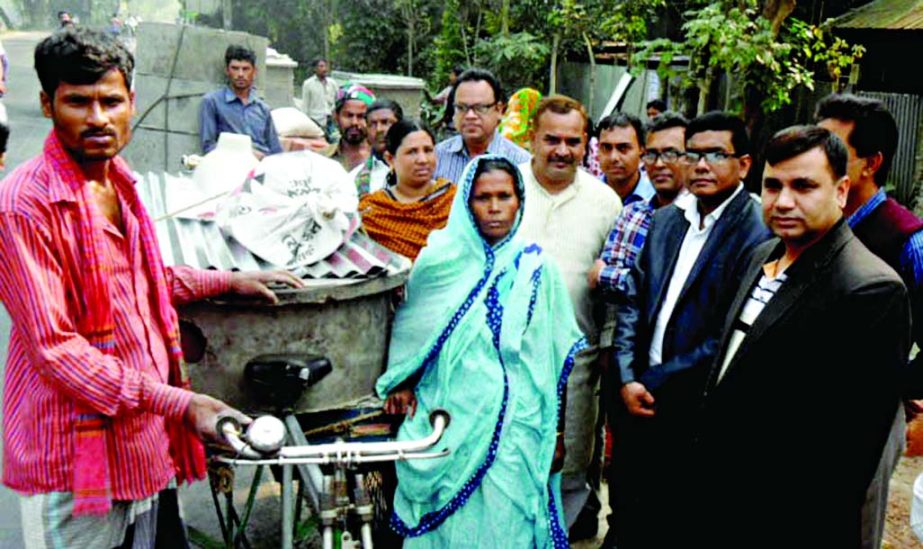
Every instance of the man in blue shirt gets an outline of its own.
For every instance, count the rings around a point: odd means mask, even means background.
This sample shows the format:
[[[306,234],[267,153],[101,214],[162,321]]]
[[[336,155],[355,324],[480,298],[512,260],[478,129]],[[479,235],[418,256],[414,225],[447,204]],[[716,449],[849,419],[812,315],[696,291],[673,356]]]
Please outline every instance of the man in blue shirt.
[[[636,117],[627,113],[615,113],[602,119],[599,123],[599,157],[600,167],[605,175],[605,181],[619,196],[624,206],[640,201],[648,201],[654,197],[655,189],[641,165],[641,157],[644,151],[645,131],[643,123]]]
[[[909,292],[914,322],[912,326],[914,342],[923,348],[923,322],[918,321],[923,315],[923,221],[885,194],[884,187],[898,144],[898,128],[894,118],[881,101],[847,94],[835,94],[822,99],[817,108],[818,125],[827,129],[842,139],[848,151],[847,173],[850,183],[844,212],[847,222],[859,240],[871,251],[891,266],[902,278]],[[887,508],[889,480],[903,450],[905,421],[904,410],[899,409],[875,475],[866,494],[866,500],[862,510],[862,548],[880,548]],[[912,381],[920,376],[923,355],[918,354],[911,364],[910,381],[905,388],[905,398],[919,397],[919,384]],[[921,412],[919,402],[907,401],[908,407],[914,413]]]
[[[231,45],[226,50],[225,57],[228,85],[204,96],[200,111],[200,134],[203,153],[208,153],[215,147],[220,133],[224,132],[247,135],[251,138],[254,155],[258,158],[283,151],[271,117],[269,106],[256,95],[253,83],[256,73],[256,57],[253,51],[243,46]]]
[[[504,109],[504,98],[499,81],[491,72],[480,69],[469,69],[459,76],[455,86],[454,103],[454,121],[459,134],[441,142],[436,147],[437,163],[435,178],[441,177],[457,183],[460,179],[464,168],[471,159],[486,153],[502,155],[516,165],[532,160],[531,156],[527,151],[501,135],[497,131]]]

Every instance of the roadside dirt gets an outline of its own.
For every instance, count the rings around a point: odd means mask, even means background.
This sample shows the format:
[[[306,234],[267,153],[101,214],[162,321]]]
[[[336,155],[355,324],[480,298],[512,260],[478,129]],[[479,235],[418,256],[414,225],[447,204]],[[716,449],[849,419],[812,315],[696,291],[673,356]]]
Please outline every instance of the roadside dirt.
[[[900,462],[890,484],[889,506],[883,547],[887,549],[923,549],[923,544],[916,538],[911,529],[909,521],[910,509],[913,497],[912,491],[914,480],[923,470],[923,457],[903,457]]]
[[[899,463],[894,475],[891,479],[887,521],[882,549],[923,549],[923,544],[916,538],[911,529],[909,521],[911,504],[913,497],[912,491],[914,480],[923,470],[923,457],[903,457]],[[604,504],[604,510],[600,513],[599,530],[597,537],[591,540],[584,540],[572,544],[573,549],[596,549],[600,546],[605,535],[607,527],[605,517],[609,511],[608,506]],[[604,502],[608,501],[607,492],[607,486],[603,484],[601,497]]]

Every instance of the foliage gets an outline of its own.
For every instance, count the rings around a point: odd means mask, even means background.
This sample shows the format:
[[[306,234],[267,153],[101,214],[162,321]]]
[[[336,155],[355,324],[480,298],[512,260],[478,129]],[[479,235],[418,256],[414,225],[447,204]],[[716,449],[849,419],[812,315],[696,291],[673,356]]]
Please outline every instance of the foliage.
[[[518,32],[507,36],[501,35],[481,39],[475,47],[478,59],[482,60],[485,66],[492,68],[506,88],[507,92],[526,86],[533,86],[535,81],[533,75],[543,72],[551,49],[542,42],[540,38],[527,32]]]
[[[406,49],[407,55],[406,74],[412,76],[414,72],[414,55],[419,53],[417,49],[419,41],[429,34],[432,28],[432,19],[425,8],[426,0],[394,0],[406,37]]]
[[[240,30],[254,34],[268,37],[272,47],[289,55],[303,65],[307,65],[312,58],[322,55],[324,51],[323,38],[326,32],[314,2],[303,2],[296,0],[232,0],[234,25],[236,30]],[[327,4],[326,0],[315,4]]]
[[[458,17],[460,0],[446,0],[441,19],[441,31],[435,38],[435,72],[434,77],[436,88],[441,83],[446,81],[451,70],[458,65],[467,65],[471,62],[467,55],[466,47]]]
[[[24,24],[29,28],[39,28],[50,24],[54,15],[50,7],[50,2],[47,0],[17,0],[16,3],[20,13],[24,19]]]
[[[441,21],[440,32],[435,44],[436,83],[443,82],[450,67],[460,62],[486,67],[499,75],[508,89],[526,85],[544,89],[548,79],[548,67],[559,58],[576,54],[582,57],[591,56],[601,43],[608,41],[633,43],[646,38],[649,22],[656,18],[657,10],[667,4],[664,0],[447,0]]]
[[[382,67],[388,67],[390,72],[398,72],[397,61],[402,59],[404,54],[403,48],[404,38],[399,22],[400,17],[393,2],[386,0],[354,0],[341,3],[341,10],[338,18],[342,33],[331,49],[332,63],[336,69],[354,72],[382,72]]]
[[[770,21],[762,17],[756,0],[743,0],[732,3],[712,3],[700,9],[684,13],[687,19],[682,28],[686,39],[682,43],[662,39],[647,42],[633,58],[633,66],[637,71],[658,55],[660,76],[669,79],[677,74],[670,66],[677,56],[688,56],[689,69],[684,85],[697,87],[704,98],[710,94],[715,81],[721,73],[727,74],[736,85],[731,101],[735,110],[757,107],[764,113],[776,111],[791,102],[792,92],[800,86],[813,89],[818,65],[835,81],[863,54],[862,46],[850,46],[841,39],[834,37],[822,27],[811,25],[794,18],[787,18],[778,34],[774,33]],[[702,100],[699,111],[706,102]]]
[[[309,63],[316,57],[327,56],[334,69],[358,72],[408,73],[408,16],[413,17],[415,25],[412,35],[415,50],[413,54],[413,73],[420,74],[431,72],[434,62],[433,54],[425,49],[433,49],[433,26],[430,22],[441,18],[441,4],[436,0],[315,0],[308,2],[301,0],[232,0],[234,9],[234,25],[236,29],[268,37],[276,49],[289,55],[299,63],[298,78],[310,72]]]

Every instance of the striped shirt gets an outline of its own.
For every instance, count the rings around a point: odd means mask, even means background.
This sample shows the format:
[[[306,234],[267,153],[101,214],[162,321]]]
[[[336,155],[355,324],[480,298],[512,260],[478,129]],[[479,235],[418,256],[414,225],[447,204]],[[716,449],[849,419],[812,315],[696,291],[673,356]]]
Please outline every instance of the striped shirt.
[[[774,278],[766,274],[769,270],[768,265],[764,267],[764,273],[759,280],[753,287],[747,300],[742,308],[739,316],[735,323],[719,373],[718,380],[722,379],[727,369],[756,319],[762,312],[770,301],[778,292],[783,283],[787,280],[787,276],[784,272],[777,274]],[[776,260],[773,264],[778,265]]]
[[[465,146],[461,135],[456,135],[439,143],[436,147],[437,163],[435,179],[444,178],[454,183],[458,183],[466,166],[471,159]],[[530,161],[531,157],[530,153],[503,136],[495,130],[494,135],[487,149],[487,153],[503,156],[516,165]]]
[[[75,187],[85,183],[75,180],[77,169],[52,132],[46,142],[43,154],[21,165],[0,183],[0,297],[13,321],[5,373],[5,390],[3,404],[3,484],[23,494],[72,491],[75,405],[76,400],[111,418],[106,441],[113,500],[139,500],[159,492],[174,476],[164,418],[182,419],[193,393],[167,385],[169,363],[166,343],[153,316],[156,305],[141,254],[140,224],[120,195],[124,232],[109,223],[99,229],[100,253],[109,255],[113,271],[110,276],[115,348],[113,355],[102,354],[75,330],[81,295],[64,280],[80,277]],[[174,305],[229,291],[231,274],[175,267],[167,269],[166,276]],[[112,163],[109,175],[113,180],[134,181],[131,172]]]

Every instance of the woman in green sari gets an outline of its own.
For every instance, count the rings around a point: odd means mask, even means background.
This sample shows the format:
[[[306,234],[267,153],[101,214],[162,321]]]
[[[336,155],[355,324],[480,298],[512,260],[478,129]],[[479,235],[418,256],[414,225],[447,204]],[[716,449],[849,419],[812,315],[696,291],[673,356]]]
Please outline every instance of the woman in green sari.
[[[505,158],[485,154],[469,163],[459,184],[446,228],[432,233],[415,264],[407,286],[407,300],[397,311],[390,345],[388,369],[378,381],[377,390],[390,412],[408,412],[397,439],[416,439],[430,433],[429,412],[444,408],[453,419],[437,449],[447,448],[451,453],[445,458],[399,462],[392,528],[405,537],[405,547],[567,547],[567,535],[560,512],[558,476],[551,471],[563,458],[560,415],[562,394],[576,354],[585,344],[577,327],[567,290],[555,266],[539,247],[516,238],[524,203],[524,188],[519,171]]]

